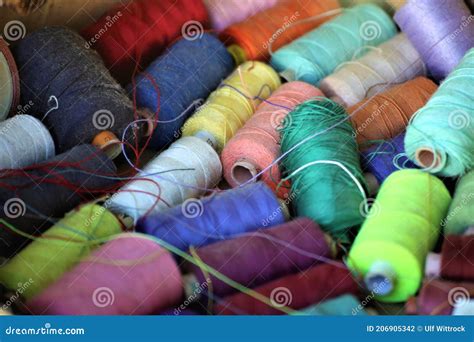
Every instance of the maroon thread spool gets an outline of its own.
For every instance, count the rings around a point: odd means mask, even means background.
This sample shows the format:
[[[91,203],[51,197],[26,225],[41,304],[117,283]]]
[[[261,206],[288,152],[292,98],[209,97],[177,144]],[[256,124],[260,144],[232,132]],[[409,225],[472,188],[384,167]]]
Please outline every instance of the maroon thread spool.
[[[451,315],[456,307],[468,306],[470,298],[474,298],[474,283],[460,283],[438,280],[431,280],[424,283],[418,297],[411,298],[406,304],[405,310],[406,314],[417,315]]]
[[[336,265],[330,264],[319,265],[297,274],[283,277],[256,288],[255,291],[269,299],[272,306],[268,305],[244,293],[238,293],[225,298],[215,306],[215,314],[224,315],[234,315],[238,314],[249,315],[280,315],[285,313],[280,309],[286,307],[295,310],[299,310],[319,302],[345,294],[352,294],[356,295],[359,291],[358,285],[348,269],[341,263]]]
[[[201,261],[233,280],[247,287],[255,287],[288,274],[296,273],[309,268],[328,258],[333,254],[331,239],[321,230],[318,224],[307,218],[298,218],[290,222],[271,228],[246,234],[236,238],[219,242],[197,249],[195,252]],[[196,284],[202,284],[206,282],[209,275],[213,293],[220,297],[226,296],[235,292],[234,288],[204,271],[197,265],[189,263],[184,268],[193,274]]]
[[[450,280],[457,281],[474,281],[474,267],[473,263],[474,259],[474,235],[466,236],[450,235],[445,238],[442,247],[441,255],[432,253],[428,255],[425,274],[429,277],[439,277]]]

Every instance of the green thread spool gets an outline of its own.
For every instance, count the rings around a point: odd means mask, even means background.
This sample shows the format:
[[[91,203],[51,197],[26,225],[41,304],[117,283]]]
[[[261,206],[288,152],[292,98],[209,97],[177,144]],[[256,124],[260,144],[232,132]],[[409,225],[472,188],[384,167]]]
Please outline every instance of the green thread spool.
[[[355,139],[355,132],[348,119],[348,115],[342,106],[326,98],[318,98],[299,105],[285,118],[281,132],[281,147],[283,155],[282,165],[288,176],[282,180],[292,179],[292,194],[297,215],[309,217],[320,224],[322,228],[336,238],[345,239],[348,228],[359,225],[363,220],[363,212],[360,208],[366,203],[365,190],[366,186],[364,177],[360,166],[358,149]]]
[[[41,237],[36,239],[14,257],[4,266],[0,268],[0,281],[8,288],[15,290],[21,286],[24,298],[29,299],[39,293],[77,263],[80,259],[88,254],[99,245],[98,240],[117,234],[121,232],[121,225],[118,219],[105,208],[95,204],[87,204],[69,213],[62,219],[44,233]]]
[[[427,256],[434,246],[439,236],[441,223],[448,209],[451,199],[450,195],[443,182],[434,176],[421,170],[408,169],[394,172],[385,180],[375,201],[349,253],[347,262],[354,274],[363,276],[368,290],[372,292],[378,300],[385,302],[401,302],[406,300],[417,292],[424,274],[424,264]]]
[[[474,170],[465,175],[460,179],[455,192],[453,200],[451,204],[447,215],[443,223],[444,229],[444,233],[448,235],[452,234],[457,235],[461,235],[470,227],[474,226]]]

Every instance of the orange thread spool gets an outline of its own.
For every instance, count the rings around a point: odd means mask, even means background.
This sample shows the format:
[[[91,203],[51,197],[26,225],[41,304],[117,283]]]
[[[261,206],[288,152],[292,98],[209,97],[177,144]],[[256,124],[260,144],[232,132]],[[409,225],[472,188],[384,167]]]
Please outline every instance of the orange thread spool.
[[[323,14],[323,13],[340,8],[338,0],[284,0],[268,10],[258,13],[246,20],[229,27],[220,34],[220,38],[228,45],[237,45],[242,49],[246,60],[267,60],[270,56],[268,49],[270,45],[274,51],[323,23],[331,18],[331,16],[324,17],[320,19],[310,20],[304,23],[298,23],[299,21]]]
[[[384,92],[369,99],[365,99],[357,104],[349,108],[348,111],[351,116],[351,120],[357,135],[357,141],[360,146],[367,146],[372,141],[393,139],[405,130],[411,117],[415,114],[416,111],[425,105],[428,100],[437,89],[437,85],[426,77],[419,77],[412,80],[394,87]]]

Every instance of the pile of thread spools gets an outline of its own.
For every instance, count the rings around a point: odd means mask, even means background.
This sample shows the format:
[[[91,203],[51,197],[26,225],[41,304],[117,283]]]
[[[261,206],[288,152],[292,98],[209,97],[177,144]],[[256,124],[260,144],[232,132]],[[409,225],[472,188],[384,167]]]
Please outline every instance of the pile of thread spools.
[[[78,32],[65,27],[48,27],[0,40],[0,275],[1,314],[98,315],[264,315],[460,314],[474,314],[474,16],[464,0],[351,1],[327,0],[133,0],[110,9],[98,21]]]

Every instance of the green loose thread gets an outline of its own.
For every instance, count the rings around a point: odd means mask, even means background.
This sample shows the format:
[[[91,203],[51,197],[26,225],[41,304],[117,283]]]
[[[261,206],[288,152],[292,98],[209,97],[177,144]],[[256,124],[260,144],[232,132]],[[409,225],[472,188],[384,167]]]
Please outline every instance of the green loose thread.
[[[410,159],[430,172],[439,175],[451,177],[462,175],[474,168],[474,48],[468,52],[460,63],[441,85],[425,106],[418,111],[412,118],[405,137],[405,146],[406,152]],[[416,159],[417,152],[424,149],[433,151],[433,160],[438,162],[428,163]]]
[[[281,149],[283,154],[305,139],[319,132],[323,133],[305,142],[292,151],[282,159],[282,165],[287,175],[283,180],[292,179],[292,192],[295,196],[294,205],[298,216],[307,216],[321,225],[323,229],[337,239],[346,240],[348,229],[362,223],[364,210],[367,205],[367,200],[365,195],[366,183],[360,166],[358,148],[355,138],[355,132],[348,119],[348,114],[342,106],[326,98],[320,98],[303,103],[295,108],[287,117],[281,130]]]

